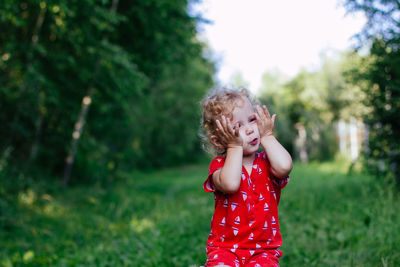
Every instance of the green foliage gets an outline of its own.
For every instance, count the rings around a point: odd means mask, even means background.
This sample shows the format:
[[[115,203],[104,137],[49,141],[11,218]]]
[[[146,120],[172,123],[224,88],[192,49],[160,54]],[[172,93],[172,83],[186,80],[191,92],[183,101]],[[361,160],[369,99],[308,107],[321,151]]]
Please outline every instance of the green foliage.
[[[23,265],[43,266],[199,266],[205,263],[205,247],[214,206],[212,194],[203,192],[201,184],[206,177],[207,164],[158,171],[136,172],[122,175],[119,180],[106,186],[92,185],[78,185],[65,190],[52,179],[42,179],[42,183],[30,182],[31,176],[10,174],[0,177],[8,182],[7,188],[0,187],[0,265],[17,266]],[[279,266],[396,266],[400,264],[399,250],[400,225],[395,223],[400,220],[397,205],[399,200],[392,190],[385,189],[367,174],[355,172],[346,174],[348,164],[344,162],[305,165],[295,164],[290,182],[283,192],[279,208],[281,232],[283,237],[283,255]],[[24,188],[11,189],[21,183],[13,183],[16,179],[26,181]]]
[[[385,41],[389,41],[396,39],[398,39],[400,31],[400,23],[398,18],[400,11],[399,2],[396,0],[341,0],[342,3],[349,12],[362,12],[367,19],[367,21],[361,32],[356,35],[360,42],[360,47],[366,42],[372,43],[370,41],[380,35]]]
[[[7,1],[0,11],[0,49],[0,121],[4,130],[0,131],[0,157],[7,151],[11,151],[7,164],[30,170],[40,168],[55,174],[61,174],[67,154],[70,149],[71,136],[81,108],[82,98],[92,91],[91,104],[84,130],[80,138],[74,169],[75,181],[81,181],[87,177],[96,180],[108,175],[112,175],[120,168],[145,168],[175,164],[180,161],[192,161],[200,151],[197,135],[199,115],[197,108],[198,102],[207,89],[212,86],[213,64],[203,57],[203,44],[196,40],[196,19],[187,14],[188,0],[176,1],[97,1],[87,0],[70,2],[23,0],[17,1]]]
[[[367,18],[367,23],[363,30],[359,35],[361,40],[368,40],[370,45],[369,55],[364,57],[363,62],[367,67],[357,72],[353,72],[351,76],[354,84],[361,83],[365,96],[364,104],[369,107],[369,112],[365,118],[366,123],[369,125],[369,143],[366,152],[366,165],[377,174],[378,177],[386,177],[390,180],[395,181],[400,189],[400,125],[398,119],[400,115],[400,25],[398,18],[400,9],[398,1],[383,1],[381,0],[359,1],[348,0],[344,3],[350,12],[363,12]]]
[[[400,125],[398,119],[400,112],[400,70],[399,66],[400,60],[400,50],[390,50],[382,40],[375,40],[370,57],[363,60],[369,66],[364,72],[352,77],[357,81],[366,81],[367,86],[362,88],[366,95],[365,103],[371,110],[365,118],[366,123],[369,125],[369,139],[368,148],[365,152],[366,158],[366,166],[380,177],[386,176],[390,180],[395,180],[400,187],[400,180],[399,168],[400,160],[400,149],[399,145],[400,135]]]
[[[286,77],[282,77],[284,76],[278,72],[267,72],[263,74],[259,100],[261,103],[266,105],[269,110],[270,114],[277,114],[277,117],[275,125],[275,130],[278,139],[281,144],[287,149],[289,153],[297,159],[295,154],[295,150],[294,146],[293,141],[296,135],[293,123],[290,119],[289,116],[288,106],[287,103],[283,97],[284,93],[284,85],[287,81]]]
[[[337,148],[334,122],[343,117],[350,108],[350,104],[354,99],[350,94],[356,90],[346,83],[343,73],[351,59],[350,55],[343,53],[334,58],[323,57],[322,66],[320,70],[312,72],[303,70],[293,78],[289,79],[278,72],[268,72],[264,74],[261,92],[261,101],[267,104],[271,113],[277,113],[276,131],[279,140],[289,151],[293,155],[295,159],[299,159],[299,148],[296,144],[300,129],[304,128],[306,135],[305,147],[310,160],[327,160],[332,159],[335,155]]]

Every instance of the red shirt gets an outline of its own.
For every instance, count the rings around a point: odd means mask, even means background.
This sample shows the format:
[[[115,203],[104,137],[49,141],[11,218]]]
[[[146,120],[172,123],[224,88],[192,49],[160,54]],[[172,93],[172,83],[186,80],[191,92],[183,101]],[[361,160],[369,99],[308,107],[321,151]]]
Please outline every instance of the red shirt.
[[[211,232],[208,239],[207,244],[209,246],[229,248],[234,252],[236,248],[243,249],[275,249],[281,247],[282,241],[279,227],[278,212],[277,208],[280,198],[281,190],[289,182],[289,177],[282,179],[278,179],[272,176],[269,171],[269,164],[266,158],[265,152],[260,153],[256,153],[250,176],[242,165],[242,178],[239,190],[236,193],[228,195],[216,190],[212,182],[212,174],[217,170],[222,168],[225,161],[225,157],[217,157],[213,159],[210,165],[208,178],[204,183],[203,187],[206,192],[214,192],[215,204],[215,211],[211,223]]]

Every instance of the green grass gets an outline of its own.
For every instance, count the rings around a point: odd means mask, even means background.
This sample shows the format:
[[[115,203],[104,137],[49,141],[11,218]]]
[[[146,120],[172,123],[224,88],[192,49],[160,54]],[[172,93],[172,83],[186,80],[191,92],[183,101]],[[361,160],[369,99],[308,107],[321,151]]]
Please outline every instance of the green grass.
[[[78,186],[63,190],[54,186],[31,186],[14,195],[3,192],[0,204],[0,265],[8,266],[204,266],[205,256],[205,246],[213,210],[213,196],[202,191],[202,183],[207,172],[207,165],[194,165],[185,167],[144,173],[133,173],[111,186]],[[295,165],[290,182],[283,192],[279,209],[284,255],[281,259],[280,266],[400,266],[400,217],[397,206],[399,199],[390,189],[384,189],[371,177],[357,173],[346,175],[347,164],[338,162],[322,164]]]
[[[393,191],[378,184],[376,179],[364,174],[355,174],[347,175],[347,164],[340,162],[334,164],[313,164],[306,166],[296,166],[291,176],[292,180],[285,190],[280,205],[280,216],[281,230],[284,241],[284,256],[281,261],[281,266],[400,266],[400,217],[398,206],[399,196],[394,196]]]

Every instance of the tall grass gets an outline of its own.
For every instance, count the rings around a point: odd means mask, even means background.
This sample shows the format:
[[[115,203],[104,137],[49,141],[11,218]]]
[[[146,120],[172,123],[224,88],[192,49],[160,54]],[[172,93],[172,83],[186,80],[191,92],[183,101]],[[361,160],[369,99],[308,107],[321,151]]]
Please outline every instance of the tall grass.
[[[205,246],[214,205],[212,195],[202,191],[202,184],[207,172],[207,165],[196,165],[179,168],[142,173],[126,174],[124,179],[110,186],[81,186],[63,190],[55,185],[40,187],[32,185],[13,195],[2,194],[0,220],[0,264],[5,266],[199,266],[205,263]],[[283,192],[279,209],[284,255],[281,259],[280,266],[400,266],[400,217],[397,206],[399,198],[393,191],[382,186],[369,176],[359,173],[346,174],[347,164],[337,163],[295,165],[290,182]]]

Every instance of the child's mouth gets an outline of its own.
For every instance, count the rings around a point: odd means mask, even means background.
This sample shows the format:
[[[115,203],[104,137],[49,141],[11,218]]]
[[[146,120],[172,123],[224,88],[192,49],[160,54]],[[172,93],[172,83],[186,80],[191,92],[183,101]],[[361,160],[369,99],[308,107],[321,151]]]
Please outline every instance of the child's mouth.
[[[250,143],[250,145],[257,145],[258,143],[258,138],[253,139]]]

